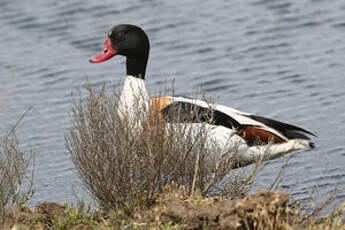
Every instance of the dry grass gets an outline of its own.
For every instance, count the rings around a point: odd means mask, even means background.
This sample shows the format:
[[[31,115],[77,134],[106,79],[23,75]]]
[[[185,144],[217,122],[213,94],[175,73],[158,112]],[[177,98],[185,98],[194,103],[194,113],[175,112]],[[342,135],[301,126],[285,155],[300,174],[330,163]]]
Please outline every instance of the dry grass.
[[[14,205],[23,205],[30,199],[33,194],[32,184],[33,180],[33,169],[31,175],[26,176],[26,171],[30,165],[34,166],[34,160],[32,152],[28,158],[26,154],[20,148],[18,139],[16,135],[16,129],[19,123],[29,110],[28,110],[17,123],[8,132],[1,140],[0,147],[0,213],[4,214],[7,208]],[[22,186],[25,182],[26,188],[27,189],[23,189]]]
[[[104,207],[127,208],[129,212],[134,208],[142,206],[156,194],[162,191],[163,187],[168,184],[177,187],[184,186],[189,195],[197,190],[203,195],[224,195],[233,196],[244,193],[245,189],[252,183],[257,171],[257,166],[252,173],[237,180],[242,185],[235,186],[236,181],[224,182],[224,178],[232,167],[236,151],[232,150],[221,154],[216,143],[207,143],[208,127],[201,122],[197,128],[190,129],[189,119],[197,119],[198,111],[193,112],[191,116],[186,117],[181,115],[180,108],[168,115],[179,121],[173,124],[166,124],[157,111],[146,111],[143,106],[138,105],[135,113],[122,116],[117,112],[119,97],[117,89],[108,96],[104,86],[100,91],[86,86],[88,97],[83,101],[80,96],[79,100],[75,102],[72,110],[73,114],[72,126],[66,136],[66,145],[71,155],[73,161],[86,188],[97,201]],[[129,119],[135,117],[134,122]],[[212,112],[210,107],[210,117]]]

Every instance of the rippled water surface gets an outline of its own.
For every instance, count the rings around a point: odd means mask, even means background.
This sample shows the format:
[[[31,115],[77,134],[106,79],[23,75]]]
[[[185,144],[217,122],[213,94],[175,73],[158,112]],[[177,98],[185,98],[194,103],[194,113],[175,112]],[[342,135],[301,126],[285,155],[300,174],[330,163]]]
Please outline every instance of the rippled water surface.
[[[176,94],[190,95],[201,89],[217,101],[244,111],[266,116],[301,126],[316,133],[316,149],[297,152],[289,162],[280,189],[292,190],[295,199],[309,199],[313,185],[319,184],[320,194],[326,194],[332,191],[340,180],[340,192],[337,201],[345,196],[345,136],[345,27],[345,2],[341,0],[326,1],[320,0],[276,0],[188,1],[180,0],[165,2],[153,0],[148,1],[132,0],[127,1],[35,0],[24,1],[14,0],[0,0],[0,115],[2,132],[17,120],[29,106],[33,106],[33,110],[25,118],[19,130],[20,139],[26,149],[33,148],[36,153],[35,197],[32,202],[75,200],[75,194],[82,190],[72,162],[64,145],[64,135],[70,124],[71,94],[88,79],[93,85],[115,85],[124,73],[124,57],[117,57],[110,61],[100,64],[90,64],[87,59],[102,50],[106,31],[115,24],[128,23],[140,25],[146,30],[151,40],[151,52],[146,81],[148,87],[153,93],[165,87],[166,82],[175,79]],[[270,161],[258,178],[254,190],[269,186],[282,164],[282,160]]]

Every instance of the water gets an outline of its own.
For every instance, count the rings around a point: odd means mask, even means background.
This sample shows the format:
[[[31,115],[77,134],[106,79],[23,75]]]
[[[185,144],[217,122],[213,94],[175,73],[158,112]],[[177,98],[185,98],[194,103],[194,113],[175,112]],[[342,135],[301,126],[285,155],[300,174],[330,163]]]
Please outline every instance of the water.
[[[0,0],[0,102],[1,133],[19,118],[29,106],[33,106],[33,110],[26,116],[19,129],[19,136],[25,149],[33,148],[36,154],[35,196],[31,203],[36,204],[43,201],[54,201],[59,202],[75,200],[75,194],[81,195],[82,188],[64,143],[64,135],[70,124],[71,94],[84,83],[86,78],[94,85],[108,84],[114,86],[125,73],[123,56],[101,64],[90,64],[87,60],[102,49],[106,31],[114,25],[122,23],[138,24],[146,30],[151,40],[151,50],[146,83],[151,92],[156,92],[165,87],[167,81],[175,80],[176,94],[191,95],[201,89],[218,102],[244,111],[266,116],[301,126],[317,134],[316,149],[296,153],[289,162],[280,189],[286,191],[293,190],[294,199],[304,200],[310,198],[313,186],[319,185],[320,196],[330,193],[340,181],[340,192],[334,204],[345,196],[345,170],[345,147],[343,134],[345,130],[345,39],[345,2],[341,0],[326,1],[318,0],[258,0],[208,1],[202,2],[194,0],[169,2],[132,0],[128,1],[104,1],[31,0],[27,1],[11,0]],[[270,162],[259,176],[253,190],[269,186],[283,163],[280,159]]]

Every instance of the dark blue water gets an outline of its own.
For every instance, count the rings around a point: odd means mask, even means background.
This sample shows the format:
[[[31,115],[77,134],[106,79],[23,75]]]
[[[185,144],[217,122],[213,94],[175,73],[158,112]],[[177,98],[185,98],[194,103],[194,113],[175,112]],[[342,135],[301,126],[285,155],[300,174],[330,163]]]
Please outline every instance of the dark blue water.
[[[345,196],[345,137],[345,37],[345,2],[341,0],[326,1],[320,0],[277,0],[189,1],[178,0],[171,2],[130,0],[124,1],[38,0],[23,1],[15,0],[0,0],[0,115],[2,132],[17,120],[29,106],[33,106],[33,110],[26,116],[19,129],[19,136],[24,148],[28,150],[32,147],[36,155],[35,195],[32,204],[47,200],[60,202],[75,200],[75,194],[81,195],[82,188],[64,144],[64,135],[70,124],[71,94],[88,79],[91,84],[100,85],[104,83],[114,85],[125,75],[124,58],[118,57],[101,64],[89,64],[88,59],[102,50],[106,31],[114,25],[122,23],[137,24],[146,30],[151,40],[151,51],[146,83],[151,92],[158,92],[175,78],[175,94],[191,95],[201,90],[218,102],[248,112],[266,116],[301,126],[317,134],[316,150],[296,152],[289,162],[280,189],[293,192],[294,198],[304,200],[310,198],[313,186],[319,185],[320,197],[331,192],[339,182],[340,193],[334,204]],[[253,190],[268,187],[284,162],[279,159],[268,163],[258,178]]]

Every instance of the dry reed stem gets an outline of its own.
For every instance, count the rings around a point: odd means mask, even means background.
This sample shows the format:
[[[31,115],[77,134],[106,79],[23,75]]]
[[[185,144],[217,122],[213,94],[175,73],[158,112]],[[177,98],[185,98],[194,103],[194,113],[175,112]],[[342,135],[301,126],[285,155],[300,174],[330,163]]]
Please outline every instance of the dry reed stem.
[[[192,196],[194,194],[196,181],[197,180],[198,168],[200,155],[199,152],[198,152],[196,157],[194,171],[193,181],[192,184],[191,193],[190,195]]]

